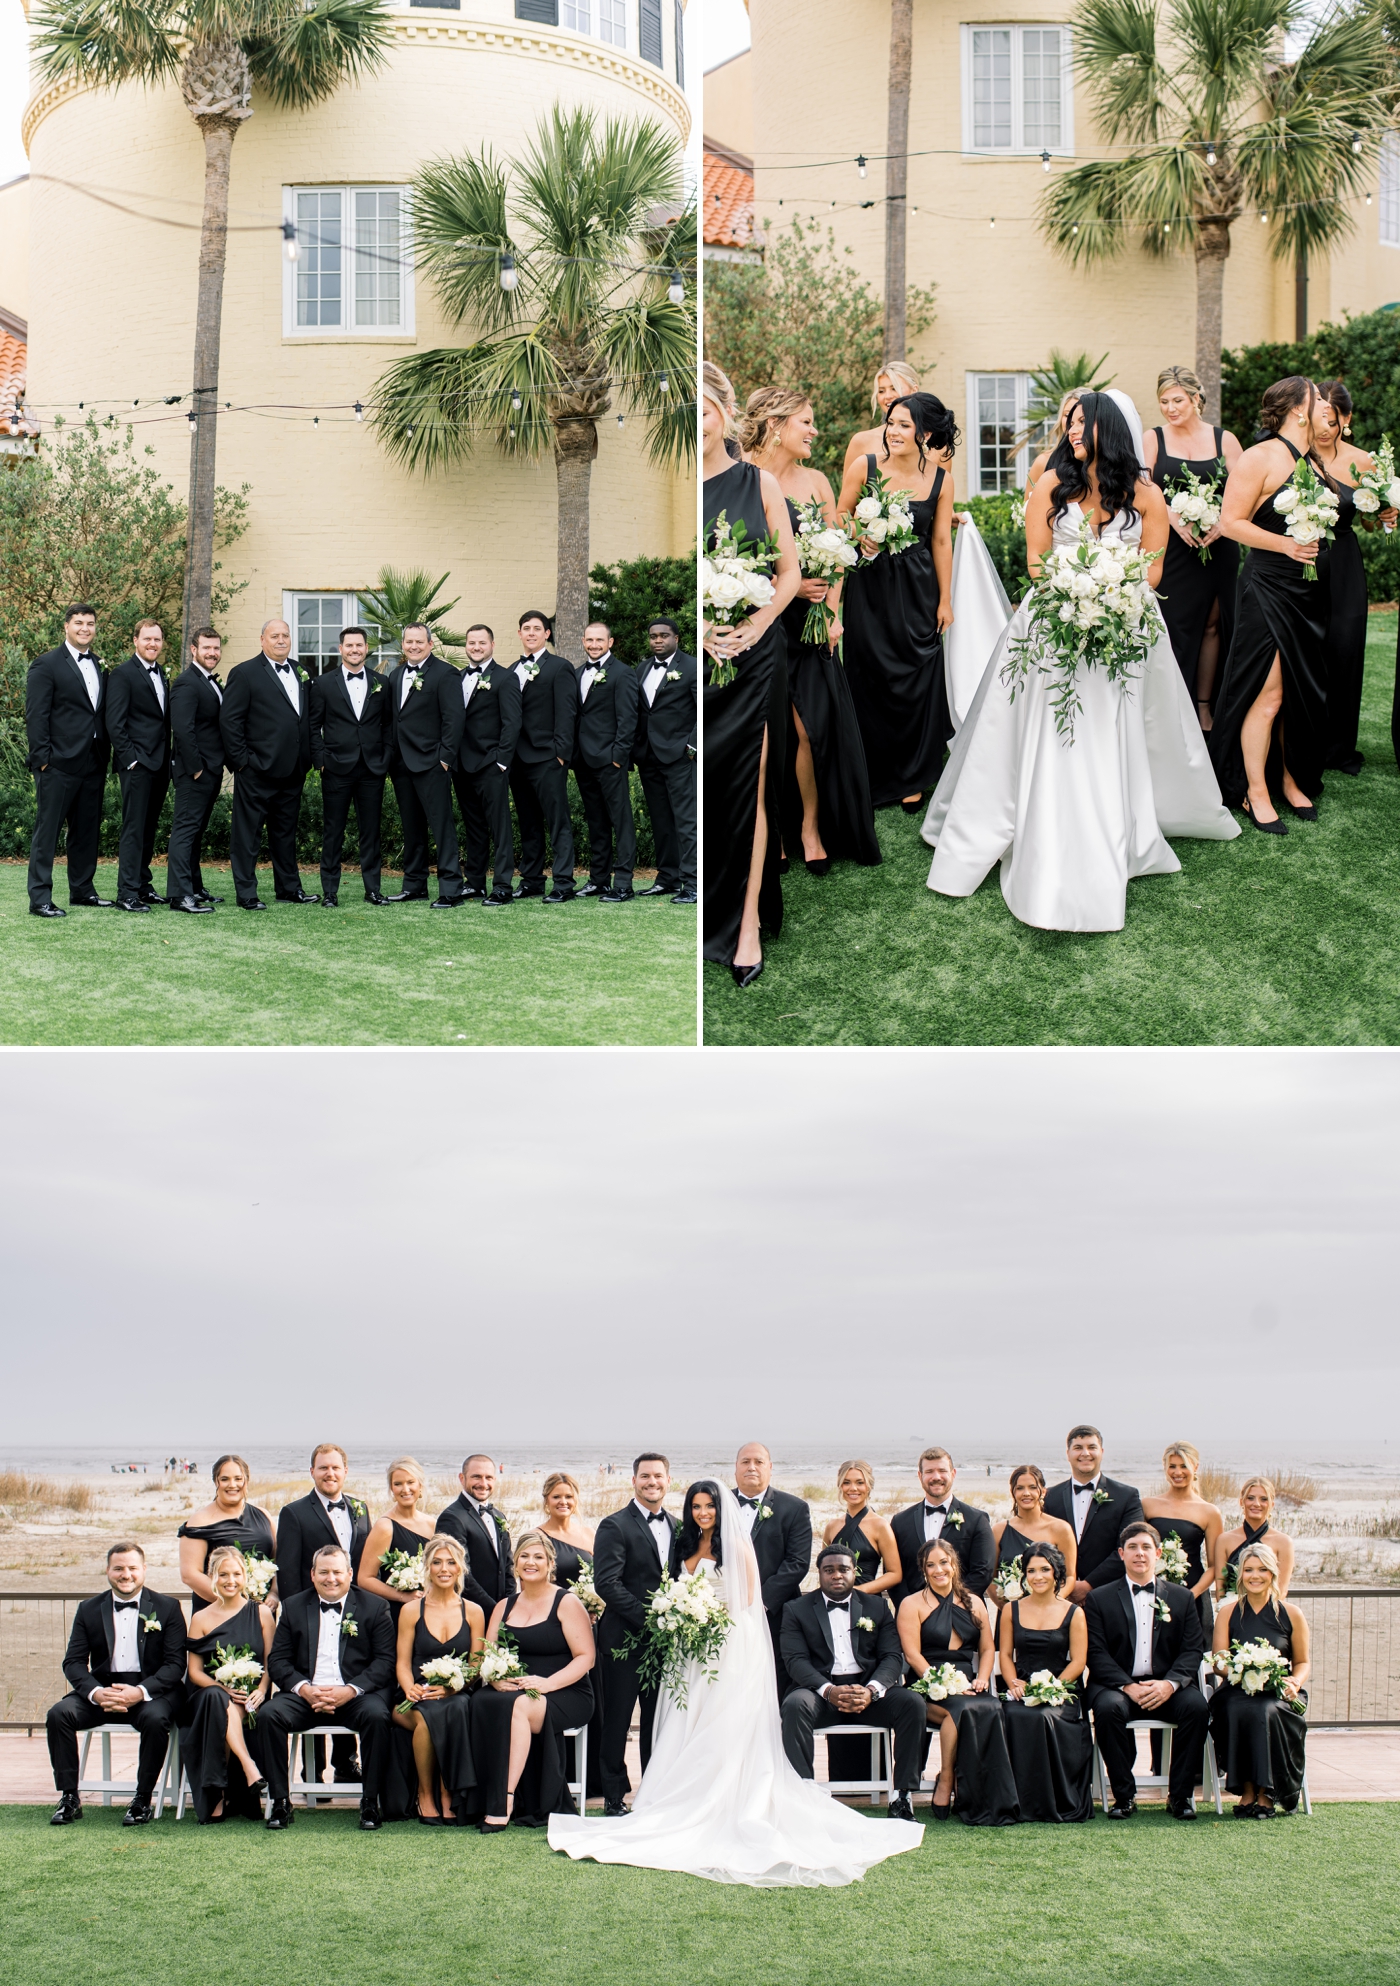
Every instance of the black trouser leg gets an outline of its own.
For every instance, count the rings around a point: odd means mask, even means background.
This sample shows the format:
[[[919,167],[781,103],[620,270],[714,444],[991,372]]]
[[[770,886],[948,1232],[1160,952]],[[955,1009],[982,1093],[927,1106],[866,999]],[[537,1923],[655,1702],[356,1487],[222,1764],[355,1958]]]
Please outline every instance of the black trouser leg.
[[[75,1692],[50,1708],[45,1725],[56,1788],[61,1792],[77,1792],[79,1777],[77,1733],[105,1724],[127,1724],[139,1734],[136,1801],[145,1804],[151,1800],[165,1761],[169,1733],[175,1717],[175,1699],[161,1696],[137,1704],[129,1711],[106,1711]]]
[[[438,764],[423,772],[411,775],[419,804],[436,846],[439,895],[449,899],[460,897],[463,888],[458,840],[452,805],[452,786],[449,774]]]
[[[452,775],[453,787],[462,816],[461,854],[464,882],[467,889],[485,892],[490,840],[488,821],[477,790],[477,776],[459,767]]]
[[[336,1724],[347,1726],[358,1735],[362,1765],[363,1798],[377,1798],[381,1792],[389,1742],[391,1719],[389,1705],[383,1697],[369,1692],[348,1702],[332,1713],[316,1713],[304,1697],[294,1692],[276,1694],[258,1715],[265,1732],[265,1770],[272,1799],[288,1799],[288,1738]],[[338,1772],[353,1766],[355,1739],[336,1738],[332,1742],[332,1759]],[[347,1755],[346,1765],[335,1755],[344,1748]]]
[[[366,895],[379,894],[382,880],[380,839],[384,777],[369,774],[361,763],[353,772],[327,765],[322,774],[323,834],[320,872],[322,893],[329,897],[338,897],[341,879],[344,838],[350,807],[354,805],[358,835],[361,876]]]
[[[119,847],[119,873],[117,895],[122,900],[138,898],[152,883],[151,863],[160,815],[170,783],[168,771],[153,772],[139,763],[129,768],[117,768],[122,797],[122,820]]]
[[[891,1688],[860,1712],[840,1712],[815,1691],[796,1689],[784,1699],[781,1712],[785,1753],[800,1777],[814,1778],[814,1732],[819,1729],[840,1729],[843,1725],[874,1724],[888,1727],[893,1735],[895,1789],[900,1792],[913,1791],[919,1782],[926,1717],[925,1700],[899,1685]]]
[[[494,892],[509,894],[516,862],[510,807],[510,791],[507,773],[494,763],[472,778],[482,811],[486,819],[493,848],[492,881]]]
[[[427,822],[415,789],[412,775],[402,766],[390,774],[400,813],[403,840],[403,890],[408,893],[425,892],[427,888],[429,861]]]
[[[105,787],[106,751],[99,752],[94,748],[90,762],[78,781],[68,805],[66,839],[69,903],[80,903],[93,894]]]
[[[643,1772],[650,1760],[657,1691],[640,1691],[634,1656],[617,1661],[609,1650],[603,1652],[597,1671],[601,1680],[603,1730],[601,1781],[604,1799],[611,1804],[622,1803],[630,1789],[626,1760],[626,1746],[633,1707],[639,1707],[640,1755]]]
[[[567,790],[567,769],[554,757],[526,768],[549,837],[550,849],[550,866],[555,890],[568,891],[574,888],[575,851]]]
[[[657,867],[657,880],[663,889],[673,892],[681,888],[678,841],[667,776],[670,769],[650,759],[639,762],[638,768],[653,835]]]
[[[274,877],[275,894],[280,899],[295,898],[302,888],[296,850],[297,828],[305,774],[301,773],[273,783],[267,814],[267,832]]]
[[[52,767],[35,775],[37,813],[32,837],[28,874],[28,892],[31,906],[51,902],[54,860],[58,841],[73,798],[81,784],[82,775],[60,771]],[[70,892],[72,875],[70,854]]]
[[[630,887],[633,881],[636,862],[636,836],[629,773],[625,768],[609,764],[598,772],[599,784],[608,815],[613,845],[612,866],[613,887],[620,889]]]
[[[662,768],[674,822],[681,889],[693,892],[697,889],[698,866],[697,787],[697,762],[687,755]]]
[[[356,777],[354,799],[359,846],[359,858],[362,884],[366,896],[381,894],[382,880],[381,826],[385,781],[383,775],[372,775],[362,768]]]
[[[613,857],[613,833],[611,817],[599,771],[577,762],[573,769],[583,806],[589,837],[589,880],[599,891],[610,888]]]
[[[233,795],[230,846],[236,900],[241,904],[253,902],[258,896],[257,869],[264,821],[267,815],[270,796],[270,782],[252,768],[236,772]]]
[[[1123,1806],[1136,1799],[1136,1732],[1127,1729],[1130,1721],[1146,1717],[1176,1726],[1168,1791],[1173,1805],[1189,1804],[1200,1776],[1208,1716],[1206,1700],[1195,1686],[1176,1690],[1163,1705],[1146,1712],[1120,1690],[1104,1689],[1095,1693],[1092,1702],[1095,1733],[1116,1803]]]
[[[174,779],[175,798],[167,864],[167,897],[172,900],[198,895],[203,889],[201,866],[202,840],[219,793],[220,777],[205,770],[198,779],[179,774]]]
[[[538,797],[532,768],[517,757],[510,771],[510,790],[514,797],[520,836],[519,868],[522,888],[528,891],[542,891],[546,848],[544,812]]]

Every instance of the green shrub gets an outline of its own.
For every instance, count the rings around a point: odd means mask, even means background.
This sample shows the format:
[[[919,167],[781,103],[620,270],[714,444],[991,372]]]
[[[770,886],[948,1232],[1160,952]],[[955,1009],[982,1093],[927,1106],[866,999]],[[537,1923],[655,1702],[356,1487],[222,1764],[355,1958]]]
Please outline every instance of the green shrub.
[[[590,613],[606,621],[612,633],[615,652],[633,666],[650,658],[645,634],[650,621],[660,616],[674,620],[678,625],[682,650],[696,653],[697,563],[694,553],[689,557],[644,557],[608,565],[595,565],[590,572]]]

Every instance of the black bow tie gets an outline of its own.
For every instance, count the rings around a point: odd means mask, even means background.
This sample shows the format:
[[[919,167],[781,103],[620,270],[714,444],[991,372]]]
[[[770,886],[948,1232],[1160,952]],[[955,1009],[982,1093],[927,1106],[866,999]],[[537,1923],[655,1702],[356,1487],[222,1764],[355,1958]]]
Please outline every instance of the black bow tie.
[[[657,1512],[653,1513],[648,1513],[647,1520],[650,1523],[659,1523],[665,1525],[667,1520],[664,1512]]]
[[[146,663],[144,665],[153,676],[159,676],[162,672],[159,663]]]
[[[1095,1491],[1097,1486],[1094,1482],[1086,1483],[1082,1484],[1077,1482],[1073,1484],[1073,1494],[1087,1494]]]
[[[82,651],[78,656],[78,661],[86,660],[93,661],[96,659],[92,651]]]
[[[345,673],[352,680],[362,680],[364,676],[365,672],[363,668],[356,670],[347,669]]]
[[[1134,1595],[1143,1594],[1155,1594],[1155,1584],[1138,1585],[1130,1581],[1131,1590]]]
[[[114,1611],[139,1610],[139,1601],[135,1600],[127,1601],[114,1601]]]
[[[736,1492],[736,1499],[740,1505],[752,1508],[758,1508],[761,1499],[757,1497],[748,1497]]]
[[[280,672],[292,673],[292,665],[288,662],[274,662],[273,666]]]
[[[332,1602],[320,1601],[320,1611],[323,1613],[340,1613],[343,1602]]]
[[[949,1505],[933,1505],[926,1503],[924,1507],[925,1515],[938,1515],[946,1518],[949,1513]]]
[[[826,1605],[828,1612],[832,1612],[840,1610],[847,1610],[849,1606],[849,1598],[838,1600],[826,1599]]]
[[[343,1511],[347,1510],[347,1505],[344,1497],[333,1501],[329,1501],[325,1507],[330,1511],[334,1511],[339,1510]]]
[[[469,661],[466,665],[466,673],[474,675],[479,675],[488,664]]]

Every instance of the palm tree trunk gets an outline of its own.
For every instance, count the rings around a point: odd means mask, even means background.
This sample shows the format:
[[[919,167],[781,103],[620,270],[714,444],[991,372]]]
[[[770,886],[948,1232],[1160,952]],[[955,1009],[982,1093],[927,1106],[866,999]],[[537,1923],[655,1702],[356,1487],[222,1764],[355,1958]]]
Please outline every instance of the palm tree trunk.
[[[199,263],[193,375],[190,487],[181,656],[183,661],[192,631],[210,621],[213,567],[217,406],[220,360],[221,311],[224,280],[232,142],[242,120],[217,115],[197,117],[205,145],[205,191]]]
[[[886,178],[884,358],[903,359],[906,355],[907,150],[912,54],[912,0],[891,0]]]
[[[1220,424],[1223,327],[1223,287],[1224,265],[1230,251],[1230,230],[1228,222],[1207,218],[1200,224],[1196,249],[1197,295],[1196,369],[1204,394],[1203,418],[1212,425]]]
[[[1308,337],[1308,261],[1306,251],[1298,251],[1295,262],[1295,340],[1302,343]]]
[[[591,469],[599,448],[595,419],[580,415],[560,415],[555,417],[555,452],[557,483],[557,566],[554,650],[579,666],[583,662],[582,635],[589,618],[590,512]]]

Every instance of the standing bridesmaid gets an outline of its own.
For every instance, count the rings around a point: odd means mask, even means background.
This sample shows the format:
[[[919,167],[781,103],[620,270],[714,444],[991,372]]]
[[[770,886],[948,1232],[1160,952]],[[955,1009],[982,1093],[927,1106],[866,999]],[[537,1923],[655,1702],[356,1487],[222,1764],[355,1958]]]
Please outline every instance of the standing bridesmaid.
[[[843,481],[853,465],[881,446],[883,435],[883,423],[890,407],[899,397],[921,392],[921,379],[917,372],[904,361],[890,361],[877,374],[872,390],[871,401],[872,413],[878,415],[881,425],[854,433],[847,445],[842,471]]]
[[[1217,477],[1223,460],[1225,472],[1233,470],[1243,452],[1236,436],[1203,420],[1204,393],[1196,374],[1187,367],[1169,366],[1158,375],[1158,400],[1164,423],[1144,436],[1144,454],[1153,479],[1168,497],[1170,530],[1158,600],[1176,658],[1196,706],[1203,733],[1212,729],[1211,705],[1221,658],[1229,650],[1240,552],[1217,524],[1202,540],[1206,556],[1193,540],[1189,530],[1170,510],[1170,485],[1186,470],[1207,484]]]
[[[1356,476],[1375,468],[1374,457],[1350,441],[1353,403],[1347,388],[1339,379],[1319,382],[1315,421],[1315,454],[1341,492],[1341,506],[1334,542],[1324,545],[1318,564],[1318,582],[1323,589],[1327,620],[1328,706],[1328,743],[1324,766],[1354,777],[1363,768],[1364,758],[1357,747],[1363,681],[1368,608],[1367,582],[1355,526],[1374,530],[1377,524],[1395,524],[1397,513],[1389,508],[1367,517],[1355,509]]]

